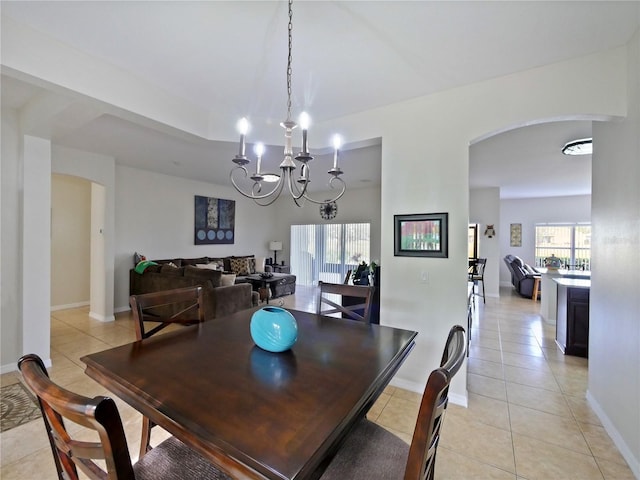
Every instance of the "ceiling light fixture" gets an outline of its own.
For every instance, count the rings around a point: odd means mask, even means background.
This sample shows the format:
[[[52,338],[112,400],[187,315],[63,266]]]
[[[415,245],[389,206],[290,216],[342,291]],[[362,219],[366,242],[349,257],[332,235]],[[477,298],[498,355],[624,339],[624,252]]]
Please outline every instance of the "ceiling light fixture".
[[[586,138],[584,139],[580,139],[569,142],[562,148],[562,153],[566,155],[583,155],[592,154],[592,138]]]
[[[343,195],[346,189],[346,184],[340,177],[343,172],[338,165],[340,138],[336,135],[334,139],[334,154],[333,167],[328,171],[330,188],[339,190],[338,194],[329,200],[316,201],[307,194],[308,185],[311,181],[309,162],[313,159],[308,150],[308,141],[307,136],[310,120],[308,115],[304,111],[300,116],[299,120],[302,131],[302,150],[297,156],[293,157],[292,143],[292,131],[298,126],[291,118],[292,35],[292,0],[288,1],[288,50],[286,78],[287,82],[287,118],[281,125],[285,130],[284,160],[279,166],[280,170],[279,174],[261,172],[261,162],[265,147],[261,144],[256,144],[254,148],[257,160],[255,173],[249,174],[246,165],[250,162],[245,153],[245,139],[249,129],[249,123],[245,117],[238,122],[240,137],[238,154],[231,160],[237,165],[230,171],[230,179],[236,190],[244,196],[254,200],[257,205],[268,206],[278,199],[286,183],[289,191],[295,203],[300,208],[306,200],[319,204],[336,201]],[[243,190],[234,176],[244,179],[250,179],[253,183],[247,191]],[[297,168],[294,158],[300,163],[300,176],[294,180],[294,172]],[[275,183],[273,189],[270,185],[266,192],[263,192],[263,183]]]

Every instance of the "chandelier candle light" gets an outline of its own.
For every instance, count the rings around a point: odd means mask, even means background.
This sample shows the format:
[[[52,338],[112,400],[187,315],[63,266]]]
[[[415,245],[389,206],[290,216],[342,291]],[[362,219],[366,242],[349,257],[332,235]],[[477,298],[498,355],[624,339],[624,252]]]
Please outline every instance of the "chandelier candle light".
[[[285,130],[284,159],[280,165],[280,174],[262,172],[261,163],[265,148],[263,144],[257,143],[254,148],[256,156],[256,169],[254,174],[250,174],[246,166],[250,161],[246,155],[246,138],[249,128],[249,121],[243,117],[238,123],[238,128],[240,135],[238,154],[231,160],[237,165],[230,171],[230,179],[235,189],[245,197],[253,199],[257,205],[267,206],[275,202],[280,195],[286,182],[290,194],[297,206],[301,207],[305,200],[318,204],[337,201],[346,191],[346,184],[340,177],[343,173],[338,164],[339,151],[341,140],[337,134],[333,139],[334,151],[333,167],[328,171],[330,188],[338,191],[337,195],[331,199],[318,201],[310,197],[307,192],[308,186],[311,181],[309,162],[314,158],[309,154],[308,143],[308,130],[310,123],[310,117],[304,112],[300,115],[299,120],[302,131],[302,147],[301,152],[293,158],[292,137],[292,132],[298,125],[291,118],[292,35],[292,0],[288,1],[288,52],[286,77],[287,81],[287,116],[285,121],[280,124]],[[253,182],[250,191],[243,190],[234,177],[240,171],[239,178],[248,178]],[[294,182],[294,172],[297,168],[294,158],[300,163],[300,175]],[[275,183],[274,187],[268,187],[263,191],[264,183]]]

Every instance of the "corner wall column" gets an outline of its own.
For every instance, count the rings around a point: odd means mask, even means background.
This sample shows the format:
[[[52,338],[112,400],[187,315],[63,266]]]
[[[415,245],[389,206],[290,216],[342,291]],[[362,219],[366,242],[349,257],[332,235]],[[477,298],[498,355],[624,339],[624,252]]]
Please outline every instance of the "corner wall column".
[[[51,141],[41,138],[25,135],[23,139],[23,187],[22,197],[23,205],[22,270],[23,274],[22,291],[22,353],[36,353],[50,366],[50,323],[51,241]]]

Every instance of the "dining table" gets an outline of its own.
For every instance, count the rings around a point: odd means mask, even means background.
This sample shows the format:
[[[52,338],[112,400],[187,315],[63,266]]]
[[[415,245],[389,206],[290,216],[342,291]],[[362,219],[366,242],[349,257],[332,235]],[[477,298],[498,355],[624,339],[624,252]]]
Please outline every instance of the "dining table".
[[[251,317],[258,307],[81,357],[88,375],[161,427],[214,463],[233,478],[259,478],[292,480],[318,478],[354,425],[363,418],[398,370],[413,348],[417,332],[388,326],[370,324],[290,309],[296,321],[298,330],[297,341],[288,351],[276,353],[263,350],[254,343],[250,333]]]

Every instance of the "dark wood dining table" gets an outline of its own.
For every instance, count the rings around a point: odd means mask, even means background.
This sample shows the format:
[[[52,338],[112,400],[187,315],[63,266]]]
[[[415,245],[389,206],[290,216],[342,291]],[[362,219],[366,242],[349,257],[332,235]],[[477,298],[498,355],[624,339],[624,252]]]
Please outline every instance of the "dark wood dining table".
[[[267,352],[254,344],[249,329],[251,317],[256,308],[82,357],[87,374],[140,412],[209,459],[235,478],[302,479],[317,478],[326,466],[351,427],[364,416],[397,371],[414,346],[416,332],[290,310],[298,323],[298,340],[289,351],[278,353]]]

